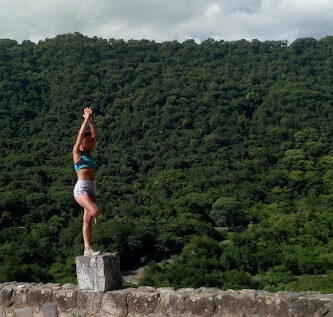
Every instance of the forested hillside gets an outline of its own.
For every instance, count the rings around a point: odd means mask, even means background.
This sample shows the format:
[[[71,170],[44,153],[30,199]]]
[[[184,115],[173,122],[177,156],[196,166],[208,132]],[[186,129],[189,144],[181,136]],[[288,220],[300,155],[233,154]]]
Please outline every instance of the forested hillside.
[[[93,228],[92,246],[99,250],[120,252],[121,270],[150,264],[141,281],[142,285],[184,287],[256,288],[275,291],[285,289],[333,292],[333,129],[333,37],[326,37],[318,41],[311,38],[300,39],[289,45],[283,41],[216,41],[209,39],[197,45],[192,39],[184,42],[162,42],[90,38],[74,32],[36,43],[0,39],[0,281],[75,282],[75,256],[83,254],[82,221],[83,212],[72,197],[76,177],[71,153],[82,119],[83,107],[93,107],[98,139],[95,153],[98,202],[101,214]]]

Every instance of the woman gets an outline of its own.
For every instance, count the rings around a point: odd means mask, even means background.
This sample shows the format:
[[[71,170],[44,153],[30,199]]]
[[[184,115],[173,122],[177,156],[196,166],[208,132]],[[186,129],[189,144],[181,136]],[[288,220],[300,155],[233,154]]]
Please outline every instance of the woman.
[[[96,224],[96,219],[100,214],[96,204],[97,199],[96,194],[95,174],[94,165],[94,161],[90,153],[95,149],[96,139],[96,132],[92,118],[92,109],[89,107],[85,107],[83,116],[84,120],[79,131],[76,142],[73,148],[73,155],[74,167],[77,173],[78,179],[73,191],[74,197],[80,206],[84,207],[83,224],[82,232],[83,230],[84,248],[84,256],[88,256],[100,254],[100,252],[91,249],[90,245],[92,226],[92,218],[95,218],[95,222]],[[89,125],[89,130],[86,130],[87,122]]]

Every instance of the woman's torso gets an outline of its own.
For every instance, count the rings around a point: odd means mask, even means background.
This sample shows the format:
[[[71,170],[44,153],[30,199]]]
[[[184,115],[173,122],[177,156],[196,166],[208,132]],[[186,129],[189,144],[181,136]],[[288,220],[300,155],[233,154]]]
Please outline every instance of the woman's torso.
[[[86,180],[95,181],[95,173],[94,168],[88,167],[84,168],[82,168],[77,171],[77,175],[78,179],[82,180]]]
[[[78,179],[83,180],[95,181],[95,174],[94,163],[93,159],[89,153],[82,151],[76,155],[73,156],[74,166],[75,167],[76,165],[77,169],[77,175]],[[87,160],[86,162],[84,159],[85,157]],[[86,166],[87,164],[91,166]]]

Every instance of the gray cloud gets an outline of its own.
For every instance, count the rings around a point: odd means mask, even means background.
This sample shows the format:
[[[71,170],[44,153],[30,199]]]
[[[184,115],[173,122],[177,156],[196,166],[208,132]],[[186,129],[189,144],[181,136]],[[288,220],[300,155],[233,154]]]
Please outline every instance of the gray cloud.
[[[11,38],[20,41],[27,39],[37,42],[42,39],[54,37],[58,34],[77,32],[90,36],[99,36],[104,38],[145,39],[159,41],[175,40],[182,41],[192,38],[199,42],[208,38],[231,40],[245,39],[274,40],[286,40],[290,42],[300,37],[312,37],[319,38],[332,34],[333,20],[333,2],[328,0],[180,0],[35,0],[0,0],[0,38]]]

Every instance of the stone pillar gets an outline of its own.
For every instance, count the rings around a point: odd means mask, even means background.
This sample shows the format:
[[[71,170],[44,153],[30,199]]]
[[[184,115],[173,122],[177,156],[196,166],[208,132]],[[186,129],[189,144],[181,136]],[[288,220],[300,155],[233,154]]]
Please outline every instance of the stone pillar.
[[[76,269],[78,284],[78,289],[94,292],[102,291],[115,290],[120,289],[121,285],[120,264],[119,257],[117,253],[106,252],[95,256],[77,256],[75,259],[76,265]]]

